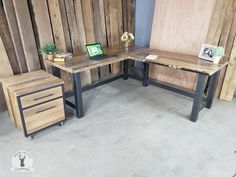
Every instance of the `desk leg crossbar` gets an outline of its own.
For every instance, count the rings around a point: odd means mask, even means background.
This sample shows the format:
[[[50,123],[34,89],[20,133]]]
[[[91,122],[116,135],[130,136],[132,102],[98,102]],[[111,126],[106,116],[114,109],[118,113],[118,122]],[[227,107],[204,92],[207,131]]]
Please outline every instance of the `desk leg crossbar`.
[[[144,63],[143,78],[139,78],[135,76],[131,75],[129,76],[134,79],[139,80],[143,82],[143,86],[146,87],[150,84],[176,93],[184,95],[193,99],[193,103],[192,110],[190,118],[191,121],[196,122],[198,119],[199,113],[203,108],[207,108],[210,109],[212,105],[217,85],[217,82],[219,77],[220,71],[216,72],[216,73],[209,77],[209,86],[207,90],[207,97],[204,91],[206,87],[206,83],[207,75],[202,73],[198,73],[198,79],[197,83],[196,90],[195,92],[184,90],[186,89],[177,88],[169,84],[163,83],[149,79],[149,63]]]
[[[204,92],[204,91],[206,87],[206,83],[207,75],[202,73],[198,73],[198,78],[197,82],[196,91],[194,92],[190,92],[182,90],[178,88],[175,88],[170,85],[157,82],[153,81],[154,80],[149,79],[149,63],[144,62],[143,78],[139,78],[135,76],[129,75],[128,68],[128,61],[130,60],[124,60],[123,74],[114,77],[106,80],[104,80],[86,87],[82,88],[81,84],[81,80],[80,73],[74,73],[73,75],[74,91],[68,95],[74,95],[75,99],[75,104],[72,103],[67,100],[66,99],[66,104],[76,110],[76,116],[81,119],[84,115],[82,94],[83,92],[102,85],[115,80],[119,79],[123,77],[124,80],[127,80],[129,76],[135,79],[140,80],[143,82],[143,86],[146,87],[150,84],[159,87],[164,88],[171,91],[193,98],[193,103],[192,110],[190,118],[191,121],[196,122],[198,119],[199,113],[202,109],[206,107],[206,108],[210,109],[212,105],[215,93],[220,72],[220,71],[217,72],[211,76],[210,75],[209,81],[209,85],[207,91],[207,97]],[[53,75],[60,77],[60,69],[57,68],[53,66],[52,68],[53,70]]]

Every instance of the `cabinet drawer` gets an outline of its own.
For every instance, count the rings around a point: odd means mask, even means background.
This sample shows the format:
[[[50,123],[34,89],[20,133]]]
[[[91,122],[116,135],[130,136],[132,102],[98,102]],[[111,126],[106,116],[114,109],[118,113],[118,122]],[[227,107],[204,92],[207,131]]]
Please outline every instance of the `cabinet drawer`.
[[[23,111],[24,118],[27,132],[29,134],[41,129],[49,126],[56,123],[61,121],[65,119],[64,106],[63,99],[61,98],[44,104],[27,109]]]
[[[62,88],[63,87],[59,86],[57,87],[56,87],[45,90],[31,94],[21,97],[21,100],[22,108],[25,108],[42,102],[55,98],[62,96]]]

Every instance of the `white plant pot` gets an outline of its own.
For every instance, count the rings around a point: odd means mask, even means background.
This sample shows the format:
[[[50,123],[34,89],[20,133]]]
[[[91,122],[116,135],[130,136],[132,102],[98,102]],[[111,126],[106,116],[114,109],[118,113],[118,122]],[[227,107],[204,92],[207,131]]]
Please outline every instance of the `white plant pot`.
[[[220,56],[216,57],[213,57],[213,62],[214,64],[218,64],[221,58]]]

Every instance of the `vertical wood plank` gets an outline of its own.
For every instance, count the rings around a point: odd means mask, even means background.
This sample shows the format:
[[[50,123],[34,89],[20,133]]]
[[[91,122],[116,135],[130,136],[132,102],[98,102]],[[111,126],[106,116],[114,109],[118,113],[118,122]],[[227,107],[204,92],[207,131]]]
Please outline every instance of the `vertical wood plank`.
[[[16,17],[12,0],[5,0],[1,1],[3,2],[4,9],[6,16],[8,24],[8,25],[12,39],[12,40],[16,55],[16,58],[18,61],[19,66],[21,74],[22,73],[24,73],[28,71],[26,62],[24,53],[23,51],[22,42],[21,42],[19,30]]]
[[[67,36],[67,29],[66,24],[63,26],[64,23],[66,23],[64,18],[62,17],[66,16],[61,14],[65,11],[65,7],[61,7],[64,5],[64,0],[63,2],[60,0],[50,0],[48,4],[49,8],[49,15],[50,13],[52,27],[54,38],[55,43],[58,48],[61,52],[66,52],[71,49],[70,48],[68,40],[66,36]],[[64,80],[65,84],[65,91],[72,90],[72,80],[69,74],[70,73],[64,72],[66,71],[61,71],[61,78]]]
[[[83,16],[82,5],[81,0],[75,0],[74,3],[75,12],[76,20],[77,27],[78,31],[79,47],[80,51],[81,51],[85,52],[86,38],[84,22]],[[91,79],[91,72],[89,71],[85,71],[81,73],[81,80],[82,86],[84,86],[90,84],[91,84],[92,80]]]
[[[79,31],[78,31],[76,19],[74,5],[73,0],[67,0],[66,2],[65,0],[66,9],[68,20],[69,27],[71,39],[73,54],[76,55],[80,54],[81,52],[80,47],[81,47],[79,39]]]
[[[94,27],[93,22],[94,21],[93,16],[92,1],[90,0],[83,0],[81,1],[82,3],[83,14],[85,30],[86,37],[86,41],[89,45],[89,43],[94,43],[95,41],[95,32],[94,28],[98,28],[96,27]],[[91,78],[92,82],[97,81],[99,79],[98,68],[95,68],[90,70],[91,74]]]
[[[13,3],[17,19],[18,27],[19,27],[20,35],[24,51],[24,53],[27,65],[28,71],[32,71],[37,70],[41,68],[38,55],[36,44],[33,31],[32,24],[29,11],[28,4],[27,0],[20,0],[22,1],[17,0],[13,0]]]
[[[2,4],[0,2],[0,34],[8,56],[12,69],[15,74],[17,74],[21,73],[21,72],[18,61],[16,57],[16,56],[14,48],[12,41],[12,39],[9,30],[6,18]]]
[[[107,47],[107,43],[106,28],[105,22],[104,5],[104,1],[102,0],[92,0],[93,14],[93,22],[94,27],[95,41],[99,42],[104,46],[102,47]],[[105,66],[103,66],[99,68],[100,78],[102,79],[109,76],[110,74],[110,72],[109,65]]]
[[[31,2],[32,4],[33,16],[32,18],[34,19],[36,27],[36,32],[39,43],[39,48],[48,43],[52,43],[54,42],[53,37],[50,19],[49,16],[47,1],[48,0],[32,0]],[[45,54],[42,59],[43,59],[43,62],[44,66],[48,72],[52,73],[52,71],[51,66],[47,65],[45,61],[44,61],[47,57]]]
[[[109,0],[104,0],[105,14],[106,20],[107,34],[108,46],[111,47],[118,46],[121,44],[120,37],[122,35],[123,31],[123,27],[122,10],[122,1],[120,0],[115,1]],[[111,65],[111,70],[113,75],[116,75],[120,73],[121,71],[121,63],[116,63]]]
[[[5,47],[2,40],[2,38],[0,35],[0,63],[1,67],[0,72],[0,112],[5,111],[6,109],[6,105],[5,98],[3,92],[1,80],[2,78],[9,77],[9,76],[13,75],[13,73],[9,60],[9,59],[7,55],[7,51],[6,53]]]
[[[71,39],[69,27],[67,15],[66,11],[65,2],[67,0],[59,0],[59,4],[61,15],[61,20],[64,33],[65,42],[67,50],[67,51],[72,52],[72,48]],[[48,3],[50,3],[50,0],[48,0]]]
[[[211,19],[211,24],[210,24],[207,36],[206,43],[214,45],[218,45],[221,33],[223,27],[224,19],[226,12],[228,6],[229,0],[216,0],[214,9],[213,13],[214,12]]]
[[[236,11],[234,10],[236,10],[235,5],[236,7],[236,2],[233,0],[228,0],[228,7],[225,7],[226,10],[224,10],[225,14],[222,14],[224,18],[223,19],[221,32],[218,40],[218,45],[224,47],[225,49],[225,55],[223,58],[224,61],[228,61],[230,57],[231,49],[232,51],[234,37],[236,33],[236,23],[234,19]],[[216,96],[219,96],[221,91],[225,75],[226,71],[226,68],[223,68],[221,71],[219,79],[218,84],[216,91]]]
[[[234,93],[236,86],[236,38],[234,38],[234,43],[232,51],[230,57],[229,64],[227,68],[227,71],[225,76],[224,81],[222,88],[221,94],[220,95],[220,99],[225,100],[231,101],[233,98]]]
[[[135,32],[135,11],[136,1],[134,0],[122,0],[123,6],[123,21],[124,31],[126,31],[130,32],[134,34]]]

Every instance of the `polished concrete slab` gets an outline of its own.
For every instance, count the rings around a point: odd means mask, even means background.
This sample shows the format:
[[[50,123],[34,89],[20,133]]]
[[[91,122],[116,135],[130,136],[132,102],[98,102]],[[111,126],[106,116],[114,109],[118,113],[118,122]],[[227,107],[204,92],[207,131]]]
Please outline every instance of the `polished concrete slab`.
[[[68,119],[63,127],[54,126],[36,134],[33,140],[28,140],[24,137],[22,132],[14,127],[11,123],[6,112],[0,114],[0,177],[28,176],[39,177],[232,177],[236,172],[236,99],[231,102],[227,102],[216,100],[211,110],[206,109],[200,112],[199,122],[194,123],[189,121],[192,103],[190,99],[162,89],[151,86],[147,88],[142,87],[140,82],[130,79],[127,82],[121,79],[87,92],[83,95],[86,114],[85,118],[79,119],[75,118],[72,110],[68,109]],[[31,172],[19,172],[11,171],[11,160],[14,153],[20,150],[25,150],[32,154],[34,161],[34,170]]]

